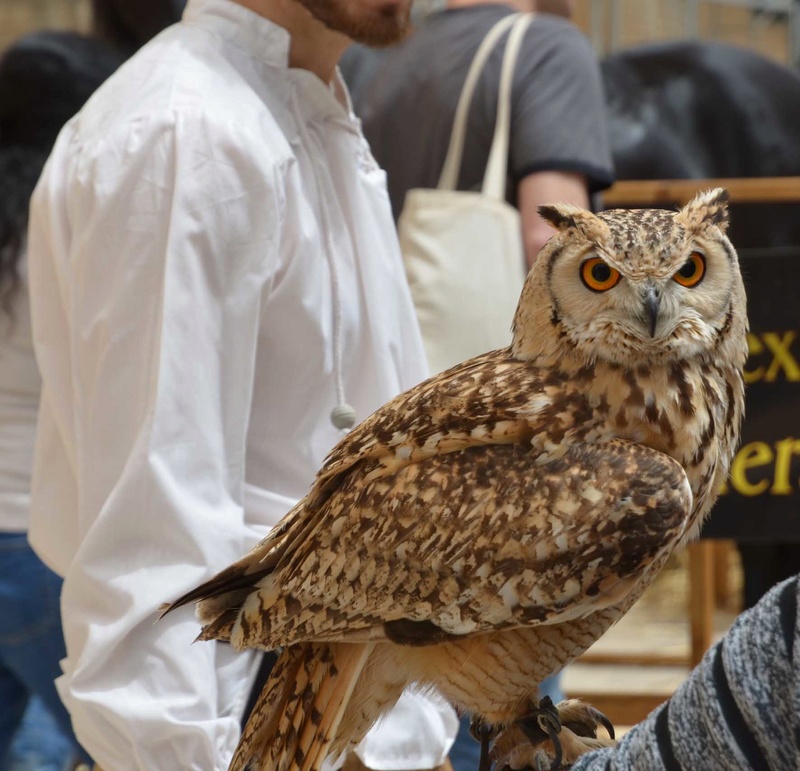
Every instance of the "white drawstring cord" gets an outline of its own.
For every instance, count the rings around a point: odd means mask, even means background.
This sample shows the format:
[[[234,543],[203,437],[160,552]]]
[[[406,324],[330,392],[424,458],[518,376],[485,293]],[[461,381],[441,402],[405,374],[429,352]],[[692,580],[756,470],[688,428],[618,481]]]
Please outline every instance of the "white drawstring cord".
[[[346,432],[355,425],[357,416],[356,410],[346,402],[342,368],[342,318],[341,291],[337,267],[334,257],[334,247],[328,207],[314,164],[312,162],[312,171],[320,207],[321,227],[325,235],[324,252],[328,263],[331,281],[332,299],[333,360],[334,370],[334,383],[337,403],[330,415],[331,422],[337,429]],[[306,147],[310,147],[310,137],[306,129],[302,114],[298,107],[294,89],[292,95],[293,107],[302,139]]]

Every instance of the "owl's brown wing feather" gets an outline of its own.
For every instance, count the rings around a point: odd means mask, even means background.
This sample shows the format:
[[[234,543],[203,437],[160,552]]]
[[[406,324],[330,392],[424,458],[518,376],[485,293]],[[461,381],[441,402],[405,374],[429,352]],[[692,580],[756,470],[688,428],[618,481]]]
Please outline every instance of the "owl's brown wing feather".
[[[199,618],[209,624],[227,610],[229,619],[219,625],[223,637],[241,599],[301,540],[309,538],[328,499],[345,484],[363,484],[399,472],[403,467],[436,456],[480,446],[528,442],[534,434],[557,427],[572,398],[581,401],[578,410],[589,428],[585,404],[575,380],[532,363],[513,360],[506,349],[486,353],[439,374],[396,397],[367,418],[340,441],[327,458],[307,496],[245,557],[169,606],[169,610],[205,598]]]
[[[466,361],[429,379],[400,394],[359,424],[336,445],[324,462],[309,498],[311,503],[323,498],[340,483],[342,476],[359,463],[375,476],[398,468],[410,461],[483,443],[517,442],[521,428],[519,410],[530,395],[552,385],[555,377],[562,388],[569,385],[553,371],[510,358],[509,349],[500,349]]]
[[[557,458],[538,457],[525,445],[477,447],[407,465],[397,473],[366,484],[351,474],[317,514],[314,530],[250,591],[224,625],[235,646],[277,647],[305,640],[393,639],[417,644],[520,625],[563,622],[620,602],[658,556],[681,537],[691,509],[691,495],[684,471],[669,456],[630,442],[615,440],[600,444],[577,444]],[[210,622],[220,608],[206,608],[202,615]]]
[[[528,405],[526,395],[536,394],[556,384],[562,392],[575,392],[575,384],[547,369],[511,359],[507,349],[490,352],[445,371],[394,398],[347,434],[330,453],[309,492],[252,551],[210,580],[165,607],[165,613],[189,603],[204,599],[198,615],[205,624],[217,623],[211,633],[226,639],[240,603],[261,578],[270,573],[281,559],[293,550],[296,543],[310,537],[316,525],[319,512],[334,493],[350,479],[358,479],[360,484],[395,473],[410,463],[473,446],[524,441],[532,435],[532,425],[547,423],[551,415],[520,414],[520,408]]]

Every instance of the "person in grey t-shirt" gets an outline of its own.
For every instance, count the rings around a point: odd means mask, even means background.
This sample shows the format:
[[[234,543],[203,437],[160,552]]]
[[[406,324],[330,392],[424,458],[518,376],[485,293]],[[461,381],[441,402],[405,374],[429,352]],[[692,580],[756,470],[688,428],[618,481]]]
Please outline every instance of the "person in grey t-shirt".
[[[613,175],[602,86],[597,61],[588,41],[569,21],[549,14],[536,15],[526,34],[513,83],[508,201],[520,209],[527,257],[530,264],[553,231],[538,215],[538,206],[558,200],[588,207],[590,194],[611,185]],[[444,162],[459,95],[476,50],[491,27],[504,16],[518,10],[535,11],[535,0],[518,0],[514,3],[450,0],[444,10],[432,13],[403,44],[385,54],[366,87],[358,92],[355,105],[377,162],[386,170],[394,216],[399,216],[407,190],[417,187],[435,187]],[[467,126],[467,141],[458,189],[479,189],[483,177],[494,128],[503,44],[492,53],[476,90]]]

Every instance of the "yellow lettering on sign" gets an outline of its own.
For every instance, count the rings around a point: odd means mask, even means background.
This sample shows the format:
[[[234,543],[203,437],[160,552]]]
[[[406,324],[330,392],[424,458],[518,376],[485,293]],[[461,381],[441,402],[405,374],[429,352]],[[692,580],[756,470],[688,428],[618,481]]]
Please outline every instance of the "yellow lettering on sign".
[[[774,453],[770,445],[764,442],[752,442],[742,447],[734,458],[731,468],[730,479],[731,484],[738,493],[744,496],[750,497],[762,494],[770,487],[770,479],[763,479],[754,483],[748,479],[747,470],[767,466],[774,461]]]
[[[800,455],[800,441],[790,437],[778,441],[775,445],[776,452],[774,476],[774,481],[770,493],[774,495],[790,495],[793,491],[789,477],[792,457],[795,455]]]
[[[741,447],[734,458],[731,467],[729,480],[720,486],[719,495],[726,495],[732,488],[742,495],[750,497],[768,493],[777,496],[791,495],[800,492],[800,479],[791,477],[793,460],[800,457],[800,438],[788,437],[776,441],[773,445],[763,442],[752,442]],[[750,470],[769,466],[766,477],[757,481],[752,479],[748,474]]]
[[[766,382],[774,382],[782,368],[787,381],[794,382],[800,381],[800,367],[791,352],[790,347],[797,336],[795,331],[789,331],[780,336],[776,333],[769,332],[762,334],[762,339],[774,356],[772,361],[764,377]]]
[[[748,353],[748,362],[753,368],[745,367],[743,371],[745,383],[749,384],[761,381],[768,382],[775,382],[783,372],[785,380],[789,382],[800,382],[800,365],[790,349],[797,337],[797,331],[787,331],[785,332],[765,332],[758,335],[751,333],[747,333]],[[766,365],[756,366],[753,360],[766,353],[772,357]]]

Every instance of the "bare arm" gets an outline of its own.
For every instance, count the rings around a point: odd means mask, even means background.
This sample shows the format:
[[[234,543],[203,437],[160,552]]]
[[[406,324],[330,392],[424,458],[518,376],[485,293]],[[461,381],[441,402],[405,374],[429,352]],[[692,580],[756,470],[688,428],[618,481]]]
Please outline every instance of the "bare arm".
[[[542,246],[554,233],[554,229],[539,216],[538,207],[545,204],[560,203],[569,203],[589,209],[589,198],[585,176],[576,173],[556,171],[542,171],[525,176],[518,185],[518,204],[521,216],[524,244],[528,267],[532,265]]]

